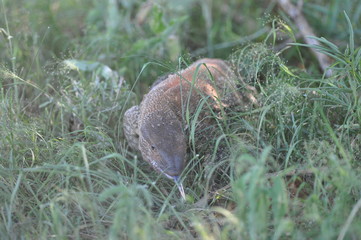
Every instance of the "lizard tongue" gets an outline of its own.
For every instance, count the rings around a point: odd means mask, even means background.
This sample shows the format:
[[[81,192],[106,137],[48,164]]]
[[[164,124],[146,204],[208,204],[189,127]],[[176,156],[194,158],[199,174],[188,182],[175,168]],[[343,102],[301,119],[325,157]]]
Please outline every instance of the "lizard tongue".
[[[185,199],[186,201],[184,189],[182,183],[180,181],[180,177],[178,176],[174,176],[172,177],[179,190],[181,195],[184,201]]]

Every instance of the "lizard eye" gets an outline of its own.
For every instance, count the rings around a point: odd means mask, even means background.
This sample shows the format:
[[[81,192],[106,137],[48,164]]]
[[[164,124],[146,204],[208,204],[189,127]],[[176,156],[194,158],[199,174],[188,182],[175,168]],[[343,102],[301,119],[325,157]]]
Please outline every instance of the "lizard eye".
[[[155,150],[155,146],[152,145],[151,148],[153,150]]]

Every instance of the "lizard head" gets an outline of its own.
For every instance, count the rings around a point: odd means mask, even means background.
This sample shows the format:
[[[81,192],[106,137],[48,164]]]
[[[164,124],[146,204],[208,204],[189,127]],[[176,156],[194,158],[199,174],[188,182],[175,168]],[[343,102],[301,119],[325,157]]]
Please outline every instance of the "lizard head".
[[[143,158],[151,164],[153,168],[162,173],[169,178],[176,179],[180,176],[184,168],[186,155],[186,137],[183,130],[182,123],[173,112],[156,111],[146,116],[143,120],[139,127],[140,132],[139,135],[139,150],[141,151]]]

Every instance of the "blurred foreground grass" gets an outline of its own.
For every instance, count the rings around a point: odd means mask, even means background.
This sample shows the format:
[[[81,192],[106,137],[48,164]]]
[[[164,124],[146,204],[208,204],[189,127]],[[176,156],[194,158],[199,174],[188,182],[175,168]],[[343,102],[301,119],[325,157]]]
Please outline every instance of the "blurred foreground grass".
[[[304,1],[303,12],[318,36],[327,38],[319,49],[333,57],[332,76],[327,78],[320,73],[317,62],[306,47],[297,44],[288,48],[284,43],[291,38],[301,42],[298,31],[273,1],[176,1],[96,1],[74,0],[52,1],[43,0],[21,1],[1,0],[0,81],[0,239],[288,239],[358,239],[361,234],[360,200],[361,196],[361,117],[360,26],[361,6],[355,1]],[[226,118],[218,122],[219,131],[204,153],[191,148],[190,163],[185,172],[184,181],[188,200],[183,204],[173,183],[155,173],[134,153],[130,152],[122,134],[122,115],[129,106],[138,103],[158,76],[174,71],[201,56],[217,57],[229,60],[245,81],[259,89],[262,107],[245,112],[230,111]],[[344,10],[351,21],[349,25]]]

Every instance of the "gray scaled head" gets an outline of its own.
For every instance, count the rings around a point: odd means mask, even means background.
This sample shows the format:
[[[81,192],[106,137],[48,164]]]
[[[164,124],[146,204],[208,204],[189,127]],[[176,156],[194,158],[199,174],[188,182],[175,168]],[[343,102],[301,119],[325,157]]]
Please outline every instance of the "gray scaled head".
[[[186,138],[183,130],[182,123],[173,112],[166,112],[158,111],[150,114],[145,117],[144,118],[140,125],[140,130],[139,147],[143,157],[147,161],[153,166],[153,168],[161,172],[169,178],[179,177],[184,169],[186,154]]]

